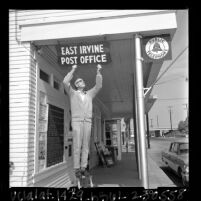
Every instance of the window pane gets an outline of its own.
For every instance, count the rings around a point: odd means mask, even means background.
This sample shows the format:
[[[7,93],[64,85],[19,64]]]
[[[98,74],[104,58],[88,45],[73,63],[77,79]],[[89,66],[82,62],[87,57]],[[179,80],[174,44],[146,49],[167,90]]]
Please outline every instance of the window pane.
[[[54,88],[58,90],[59,90],[59,83],[56,81],[54,81]]]
[[[173,152],[174,148],[174,143],[172,143],[170,149],[171,152]]]
[[[58,163],[63,162],[63,157],[64,137],[64,110],[50,104],[49,107],[48,123],[47,142],[47,167],[49,167],[53,165]]]
[[[174,148],[174,149],[175,154],[178,150],[178,145],[179,144],[175,143]]]
[[[41,79],[46,82],[49,83],[49,75],[42,70],[40,68],[40,79]]]
[[[180,144],[180,153],[188,153],[189,149],[188,143],[182,143],[184,144]]]
[[[68,151],[69,155],[67,156],[71,157],[72,155],[72,145],[69,145],[69,153]]]

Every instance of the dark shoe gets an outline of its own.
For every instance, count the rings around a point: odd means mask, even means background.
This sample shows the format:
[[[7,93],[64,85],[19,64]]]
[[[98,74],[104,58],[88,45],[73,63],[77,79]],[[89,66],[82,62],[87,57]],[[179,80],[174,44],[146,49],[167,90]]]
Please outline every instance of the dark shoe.
[[[75,171],[75,175],[77,178],[81,178],[81,170],[80,169],[76,169]]]
[[[81,175],[84,175],[85,170],[86,169],[82,167],[80,171],[81,171]]]
[[[87,169],[83,169],[85,170],[81,170],[83,171],[81,172],[83,176],[88,177],[90,176],[89,171],[88,173]]]

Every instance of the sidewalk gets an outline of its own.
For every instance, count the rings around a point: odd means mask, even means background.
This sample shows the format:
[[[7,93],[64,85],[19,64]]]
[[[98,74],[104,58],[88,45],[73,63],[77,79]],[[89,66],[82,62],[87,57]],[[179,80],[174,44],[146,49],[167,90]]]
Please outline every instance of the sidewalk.
[[[91,173],[93,177],[93,181],[96,186],[99,187],[142,187],[141,182],[138,178],[136,162],[135,158],[135,154],[134,152],[131,152],[127,153],[122,153],[122,160],[117,162],[117,164],[111,167],[105,168],[101,167],[97,167],[91,170]],[[148,166],[149,184],[149,188],[155,188],[164,186],[168,187],[172,186],[176,186],[173,183],[166,175],[157,165],[150,157],[148,152]]]
[[[148,161],[148,167],[149,183],[149,188],[166,187],[175,187],[175,185],[172,181],[163,171],[156,163],[157,162],[153,161],[149,154],[149,152],[147,153]]]

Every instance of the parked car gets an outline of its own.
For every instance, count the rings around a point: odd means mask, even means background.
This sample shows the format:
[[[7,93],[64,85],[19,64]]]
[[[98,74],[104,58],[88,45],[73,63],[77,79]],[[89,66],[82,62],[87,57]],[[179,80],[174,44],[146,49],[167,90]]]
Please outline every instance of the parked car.
[[[170,145],[169,150],[165,151],[162,151],[162,161],[168,166],[175,172],[176,172],[178,176],[182,178],[182,181],[184,185],[188,185],[189,179],[189,146],[188,139],[181,139],[183,140],[178,140],[170,143]]]

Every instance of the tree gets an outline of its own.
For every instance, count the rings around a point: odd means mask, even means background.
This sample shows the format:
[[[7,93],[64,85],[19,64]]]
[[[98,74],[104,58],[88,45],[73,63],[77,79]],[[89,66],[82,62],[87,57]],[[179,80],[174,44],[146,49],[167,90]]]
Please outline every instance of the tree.
[[[180,121],[178,125],[178,130],[182,132],[185,128],[185,124],[184,121]]]
[[[178,125],[178,130],[181,132],[188,133],[188,119],[187,117],[185,121],[180,121]]]

